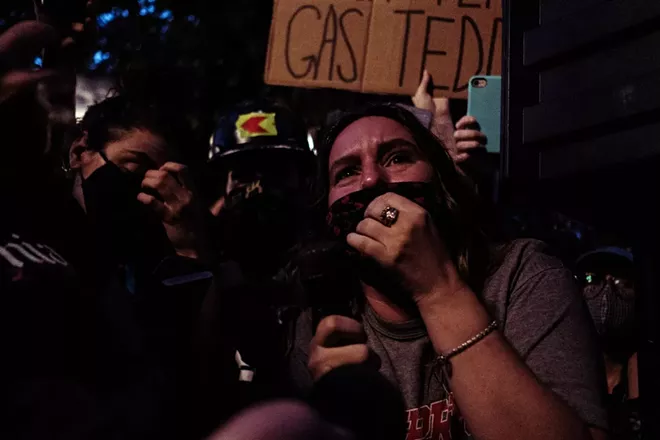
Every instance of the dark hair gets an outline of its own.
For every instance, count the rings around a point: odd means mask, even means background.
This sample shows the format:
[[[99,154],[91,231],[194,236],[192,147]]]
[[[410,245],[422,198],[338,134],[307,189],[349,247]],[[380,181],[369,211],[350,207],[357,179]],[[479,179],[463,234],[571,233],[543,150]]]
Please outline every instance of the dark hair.
[[[365,117],[374,116],[384,117],[398,122],[410,132],[419,148],[435,170],[433,184],[438,194],[439,212],[447,214],[435,219],[437,227],[446,243],[449,251],[462,279],[476,292],[481,292],[484,281],[490,270],[491,250],[483,222],[484,214],[478,199],[474,186],[469,179],[459,172],[446,150],[442,142],[427,129],[422,124],[412,112],[400,105],[378,104],[338,116],[322,133],[319,139],[319,168],[316,191],[319,210],[327,210],[329,187],[328,189],[329,176],[328,172],[330,151],[338,135],[352,123]]]
[[[98,151],[104,148],[107,143],[113,140],[113,130],[119,129],[123,130],[142,129],[150,132],[163,138],[166,142],[171,151],[172,156],[179,161],[186,162],[186,148],[193,142],[194,134],[184,119],[169,111],[166,111],[156,104],[143,101],[132,100],[122,95],[111,97],[89,108],[80,124],[80,128],[88,134],[88,144],[90,149]]]

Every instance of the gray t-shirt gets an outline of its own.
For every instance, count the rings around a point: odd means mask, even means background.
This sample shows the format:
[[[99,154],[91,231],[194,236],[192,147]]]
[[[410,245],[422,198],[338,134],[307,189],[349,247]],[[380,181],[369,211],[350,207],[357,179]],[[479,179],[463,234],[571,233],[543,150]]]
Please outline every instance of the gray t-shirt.
[[[485,282],[482,299],[492,317],[496,319],[504,336],[539,380],[569,404],[587,425],[606,429],[607,417],[603,402],[604,377],[594,331],[588,313],[570,272],[559,260],[545,253],[543,243],[531,240],[517,240],[509,246],[500,266]],[[422,321],[416,320],[397,324],[385,322],[367,307],[362,317],[369,345],[381,358],[380,372],[401,390],[407,409],[408,433],[406,440],[429,439],[467,439],[471,438],[461,419],[442,371],[435,362],[436,355]],[[305,388],[311,386],[312,381],[306,366],[308,349],[312,334],[310,315],[304,314],[297,327],[296,345],[291,360],[292,373],[297,384]]]

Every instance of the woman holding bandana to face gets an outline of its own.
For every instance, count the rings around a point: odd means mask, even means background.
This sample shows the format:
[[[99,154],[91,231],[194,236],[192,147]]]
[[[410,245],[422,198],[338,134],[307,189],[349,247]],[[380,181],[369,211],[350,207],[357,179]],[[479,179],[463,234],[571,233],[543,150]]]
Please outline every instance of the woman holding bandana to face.
[[[402,393],[406,411],[401,416],[407,427],[407,439],[596,439],[605,438],[607,419],[600,393],[602,376],[597,347],[587,313],[569,270],[545,252],[542,243],[528,240],[496,245],[488,242],[471,186],[466,183],[440,142],[407,110],[399,106],[379,105],[341,116],[323,135],[319,153],[322,206],[327,209],[328,234],[341,247],[352,273],[358,282],[349,306],[320,306],[310,290],[311,308],[299,318],[290,366],[295,381],[303,390],[347,366],[373,367]],[[347,299],[346,290],[336,289],[337,303]]]

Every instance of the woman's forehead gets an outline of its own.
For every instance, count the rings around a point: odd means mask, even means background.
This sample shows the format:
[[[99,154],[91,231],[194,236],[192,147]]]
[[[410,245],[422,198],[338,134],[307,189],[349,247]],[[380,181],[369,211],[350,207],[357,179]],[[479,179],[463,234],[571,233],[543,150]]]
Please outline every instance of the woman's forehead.
[[[349,125],[338,135],[333,144],[330,154],[329,162],[331,163],[342,157],[349,155],[355,155],[363,153],[367,150],[377,150],[378,145],[389,140],[397,138],[408,140],[413,143],[415,143],[413,136],[403,125],[396,121],[382,116],[369,116],[357,120]]]
[[[134,128],[127,130],[119,129],[113,131],[113,136],[116,140],[110,142],[107,147],[121,154],[143,154],[147,156],[159,167],[169,160],[173,158],[172,151],[166,140],[159,135],[145,129]]]

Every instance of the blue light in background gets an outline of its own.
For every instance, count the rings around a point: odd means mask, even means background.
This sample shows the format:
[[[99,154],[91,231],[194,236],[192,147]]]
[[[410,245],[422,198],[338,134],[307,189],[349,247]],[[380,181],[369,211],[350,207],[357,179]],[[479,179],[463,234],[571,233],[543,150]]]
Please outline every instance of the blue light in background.
[[[121,15],[125,18],[129,16],[130,15],[130,11],[128,10],[123,10]]]
[[[149,13],[148,12],[147,8],[142,8],[141,10],[140,8],[139,15],[141,16],[145,16]]]
[[[194,15],[189,15],[187,18],[188,22],[189,22],[193,23],[197,21],[197,17]]]
[[[101,51],[99,50],[94,53],[92,59],[88,65],[89,69],[94,70],[98,68],[101,63],[110,59],[110,53]]]
[[[109,12],[105,13],[100,13],[97,19],[97,22],[100,27],[104,27],[115,19],[115,14],[111,13],[112,12]]]
[[[98,65],[99,64],[103,62],[103,60],[104,60],[102,51],[98,51],[94,53],[93,58],[93,62]]]
[[[159,17],[161,18],[159,19],[167,20],[171,19],[173,16],[172,11],[168,10],[163,10],[165,11],[162,11]]]
[[[151,14],[153,14],[155,11],[155,6],[151,5],[152,6],[147,7],[147,11]]]
[[[161,33],[163,34],[167,33],[168,29],[169,31],[169,26],[168,24],[161,26]]]
[[[40,57],[36,57],[34,60],[34,65],[38,66],[39,67],[43,67],[43,59]]]

